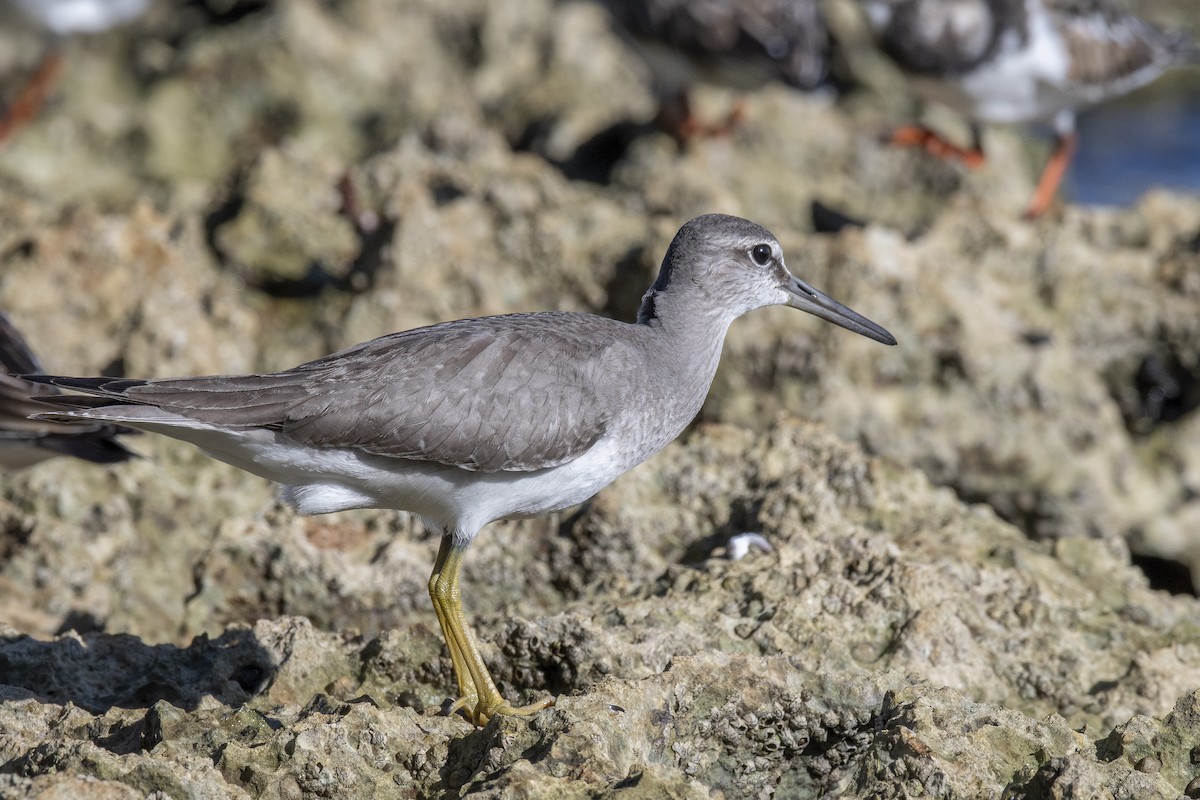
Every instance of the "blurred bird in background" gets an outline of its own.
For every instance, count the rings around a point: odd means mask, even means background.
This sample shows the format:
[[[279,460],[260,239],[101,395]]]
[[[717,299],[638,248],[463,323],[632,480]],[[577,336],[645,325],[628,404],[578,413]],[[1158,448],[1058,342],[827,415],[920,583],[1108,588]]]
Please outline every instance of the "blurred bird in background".
[[[29,420],[30,415],[54,411],[57,407],[44,402],[43,398],[61,394],[57,389],[18,378],[14,375],[43,372],[43,368],[19,332],[6,315],[0,313],[0,438],[0,468],[15,469],[31,465],[56,456],[67,455],[101,464],[117,463],[135,457],[134,453],[123,446],[117,436],[135,433],[131,429],[108,423],[79,425]]]
[[[687,92],[694,82],[703,81],[741,90],[756,88],[773,79],[807,92],[824,84],[829,72],[830,36],[817,0],[602,0],[622,34],[647,63],[660,104],[659,125],[682,141],[701,135],[721,134],[731,129],[741,117],[740,103],[723,123],[706,126],[692,115]]]
[[[956,147],[929,129],[914,125],[903,127],[893,135],[894,143],[919,146],[941,156],[958,157],[973,166],[983,162],[979,124],[1051,122],[1056,138],[1054,151],[1043,170],[1025,216],[1031,219],[1042,215],[1051,204],[1077,146],[1076,117],[1078,110],[1125,94],[1151,82],[1170,69],[1200,60],[1195,42],[1183,33],[1163,30],[1118,7],[1112,0],[858,0],[880,49],[900,67],[921,99],[943,104],[966,117],[971,124],[972,140],[969,147]]]

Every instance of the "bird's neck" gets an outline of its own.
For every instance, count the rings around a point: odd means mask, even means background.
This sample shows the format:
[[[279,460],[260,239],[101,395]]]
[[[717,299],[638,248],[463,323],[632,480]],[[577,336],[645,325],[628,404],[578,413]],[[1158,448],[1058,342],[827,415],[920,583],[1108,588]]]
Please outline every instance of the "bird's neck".
[[[695,389],[702,394],[706,393],[715,373],[726,333],[734,317],[726,307],[705,302],[705,298],[688,297],[679,292],[651,291],[645,297],[638,315],[638,325],[644,327],[660,349],[662,362],[666,367],[671,379],[695,385]]]
[[[704,328],[725,331],[736,315],[724,298],[713,299],[698,291],[681,291],[673,287],[669,290],[650,289],[644,296],[637,317],[637,322],[666,330]]]

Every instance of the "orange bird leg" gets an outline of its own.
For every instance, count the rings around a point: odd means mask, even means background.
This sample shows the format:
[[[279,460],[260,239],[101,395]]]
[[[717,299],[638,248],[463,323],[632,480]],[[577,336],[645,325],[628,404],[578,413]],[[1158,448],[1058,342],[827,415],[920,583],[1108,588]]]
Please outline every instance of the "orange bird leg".
[[[963,148],[948,141],[935,131],[920,125],[905,125],[895,130],[890,137],[890,143],[897,146],[918,147],[935,156],[946,160],[957,159],[970,168],[979,168],[984,162],[985,156],[977,142],[968,148]]]
[[[62,73],[64,59],[61,51],[53,50],[43,58],[36,71],[0,120],[0,142],[4,141],[15,132],[36,118],[44,104],[48,95],[57,83]]]
[[[1077,147],[1078,137],[1075,132],[1059,136],[1056,148],[1045,167],[1029,205],[1023,216],[1028,220],[1035,219],[1045,213],[1055,196]]]

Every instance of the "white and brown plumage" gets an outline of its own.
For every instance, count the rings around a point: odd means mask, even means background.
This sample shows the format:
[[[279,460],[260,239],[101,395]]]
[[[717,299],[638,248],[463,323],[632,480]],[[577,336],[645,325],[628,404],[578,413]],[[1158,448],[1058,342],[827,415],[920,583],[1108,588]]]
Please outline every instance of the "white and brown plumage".
[[[738,316],[759,307],[784,303],[886,344],[896,344],[890,333],[794,277],[786,268],[780,244],[766,229],[736,217],[709,215],[687,222],[675,237],[634,324],[579,313],[535,313],[467,319],[385,336],[274,374],[156,380],[38,377],[40,381],[90,394],[60,399],[70,409],[52,419],[118,423],[192,442],[212,456],[281,484],[281,497],[306,515],[356,508],[387,508],[414,511],[443,536],[429,588],[454,666],[460,695],[456,707],[478,724],[497,714],[529,712],[546,704],[516,710],[499,694],[477,649],[459,602],[458,571],[464,552],[483,526],[498,519],[543,514],[579,503],[671,442],[698,413],[714,376],[727,328]]]
[[[1076,146],[1075,122],[1077,110],[1122,95],[1153,81],[1169,69],[1198,61],[1197,45],[1185,34],[1162,30],[1106,0],[859,0],[881,49],[907,73],[920,97],[946,105],[967,117],[973,124],[1052,121],[1057,135],[1056,150],[1043,171],[1026,216],[1035,217],[1047,210]],[[970,162],[981,155],[976,127],[972,150],[964,151],[945,145],[935,135],[918,128],[903,129],[896,140],[965,155]]]
[[[57,389],[16,377],[20,374],[39,372],[42,367],[22,336],[6,315],[0,312],[0,468],[19,469],[58,456],[66,455],[101,464],[119,463],[135,456],[118,441],[118,435],[133,433],[130,429],[103,422],[95,422],[85,425],[30,419],[32,415],[57,411],[59,407],[48,402],[48,398],[62,395]]]

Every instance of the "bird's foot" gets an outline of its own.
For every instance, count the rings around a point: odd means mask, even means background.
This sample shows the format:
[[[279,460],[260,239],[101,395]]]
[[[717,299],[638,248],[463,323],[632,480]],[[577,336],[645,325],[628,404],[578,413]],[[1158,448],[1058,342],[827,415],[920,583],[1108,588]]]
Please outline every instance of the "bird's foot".
[[[552,697],[543,699],[527,705],[514,707],[497,693],[492,697],[479,700],[471,711],[463,711],[468,720],[478,727],[484,727],[493,718],[497,716],[531,716],[555,704],[556,699]]]
[[[964,148],[948,141],[935,131],[920,125],[905,125],[893,132],[889,140],[892,145],[921,148],[928,153],[944,160],[956,159],[971,169],[981,167],[985,161],[985,155],[979,147]]]
[[[449,707],[446,711],[446,716],[452,716],[459,711],[463,711],[465,716],[470,720],[479,704],[478,696],[473,692],[465,692],[458,697]]]

